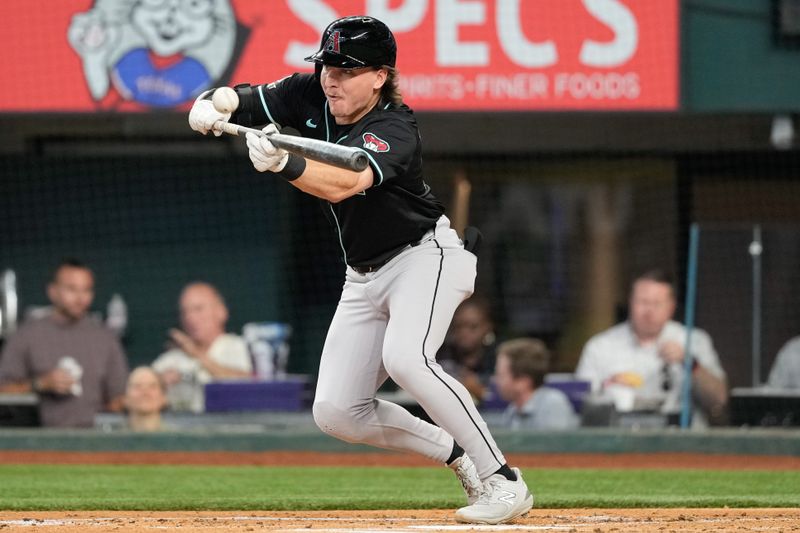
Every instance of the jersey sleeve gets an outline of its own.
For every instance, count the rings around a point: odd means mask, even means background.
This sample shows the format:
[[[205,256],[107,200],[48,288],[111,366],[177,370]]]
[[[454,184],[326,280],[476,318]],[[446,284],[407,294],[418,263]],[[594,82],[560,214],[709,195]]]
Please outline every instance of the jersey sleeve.
[[[244,88],[237,86],[237,92],[240,97],[240,106],[231,118],[231,122],[248,126],[259,126],[274,123],[279,129],[287,126],[298,128],[298,110],[302,107],[301,100],[309,89],[311,83],[316,83],[315,77],[296,73],[273,82]]]
[[[378,187],[390,180],[409,174],[409,168],[420,160],[420,139],[418,131],[410,125],[398,119],[383,119],[369,122],[352,138],[348,138],[343,144],[363,149],[367,155],[374,174],[373,187]]]

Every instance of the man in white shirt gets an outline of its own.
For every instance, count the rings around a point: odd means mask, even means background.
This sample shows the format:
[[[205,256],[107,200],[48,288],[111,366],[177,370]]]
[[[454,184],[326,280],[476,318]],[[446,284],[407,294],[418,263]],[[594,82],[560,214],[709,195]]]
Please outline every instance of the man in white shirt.
[[[505,341],[498,348],[495,375],[495,380],[500,396],[510,403],[503,416],[504,425],[512,429],[532,429],[547,430],[570,429],[578,426],[578,419],[567,396],[561,390],[543,386],[545,376],[549,370],[550,354],[543,342],[537,339],[522,338]]]
[[[663,272],[654,270],[637,277],[632,285],[629,303],[630,316],[628,320],[592,337],[585,346],[576,370],[577,378],[591,381],[593,392],[607,394],[614,399],[618,410],[630,410],[640,406],[657,407],[666,415],[680,412],[681,393],[684,376],[684,349],[687,333],[684,325],[671,320],[676,307],[675,293],[671,281]],[[693,427],[704,427],[710,420],[718,420],[725,415],[728,397],[726,377],[709,335],[700,329],[693,329],[691,337],[691,354],[693,358],[692,389],[695,406],[692,423]]]
[[[177,411],[203,412],[205,407],[204,386],[211,381],[251,377],[252,373],[252,362],[246,344],[243,339],[236,335],[225,333],[225,325],[228,319],[228,310],[220,293],[208,283],[197,282],[187,285],[182,291],[179,304],[182,330],[173,329],[168,332],[175,347],[159,356],[152,364],[153,369],[160,374],[167,386],[170,409]]]
[[[767,384],[771,387],[782,389],[800,389],[800,336],[791,339],[783,346],[777,355],[770,372]]]

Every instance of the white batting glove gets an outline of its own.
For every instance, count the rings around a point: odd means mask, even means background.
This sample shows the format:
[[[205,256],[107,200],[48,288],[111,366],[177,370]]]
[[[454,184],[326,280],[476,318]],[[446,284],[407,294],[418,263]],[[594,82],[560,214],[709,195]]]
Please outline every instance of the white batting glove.
[[[189,113],[188,120],[190,127],[194,130],[206,135],[211,130],[215,136],[220,136],[222,132],[212,128],[217,121],[227,122],[231,118],[231,113],[221,113],[214,108],[212,101],[204,98],[210,91],[206,91],[199,96],[195,101]]]
[[[277,147],[272,144],[267,136],[259,136],[253,133],[246,133],[246,140],[249,151],[249,156],[253,164],[254,168],[260,172],[268,171],[273,172],[280,172],[285,166],[289,158],[289,153],[285,150]],[[277,128],[274,124],[270,124],[261,130],[267,135],[278,132]]]

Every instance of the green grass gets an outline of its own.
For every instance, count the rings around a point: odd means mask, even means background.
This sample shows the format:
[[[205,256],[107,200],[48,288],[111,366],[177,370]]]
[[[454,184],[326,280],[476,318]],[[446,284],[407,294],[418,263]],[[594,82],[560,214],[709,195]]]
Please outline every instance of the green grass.
[[[463,495],[453,475],[445,468],[255,467],[5,465],[0,467],[0,510],[276,510],[450,508],[463,505]],[[627,470],[529,469],[523,473],[536,496],[536,507],[543,508],[601,507],[800,507],[800,471],[775,472],[769,471]]]

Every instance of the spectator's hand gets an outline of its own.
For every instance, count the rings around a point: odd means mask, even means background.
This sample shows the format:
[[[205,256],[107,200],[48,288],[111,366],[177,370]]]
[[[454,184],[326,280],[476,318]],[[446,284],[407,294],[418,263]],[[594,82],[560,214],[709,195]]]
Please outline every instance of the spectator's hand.
[[[198,359],[203,359],[206,355],[200,347],[189,335],[178,329],[170,329],[168,334],[177,347],[191,357]]]
[[[486,393],[486,388],[481,381],[478,375],[474,372],[464,368],[459,376],[459,380],[471,395],[476,403],[480,403],[483,399]]]
[[[453,180],[453,184],[456,194],[468,196],[471,192],[472,187],[471,183],[463,171],[459,171],[454,175]]]
[[[659,356],[668,364],[678,363],[682,363],[684,359],[684,350],[683,345],[675,341],[666,341],[659,346]]]
[[[181,381],[182,377],[180,372],[174,368],[170,368],[159,374],[164,383],[168,387],[174,385]]]
[[[70,373],[61,368],[57,368],[41,376],[36,379],[34,388],[40,391],[54,394],[65,395],[69,395],[74,384],[76,383]]]
[[[249,155],[255,169],[260,172],[268,171],[273,172],[280,172],[285,166],[289,157],[288,151],[275,147],[266,136],[260,136],[253,133],[247,133],[246,136]],[[261,130],[268,135],[278,131],[274,124],[270,124]]]
[[[188,120],[190,128],[205,135],[211,130],[215,136],[220,136],[222,132],[212,128],[217,121],[227,122],[231,118],[231,113],[221,113],[214,108],[212,101],[204,98],[209,91],[205,91],[195,101],[189,113]]]

